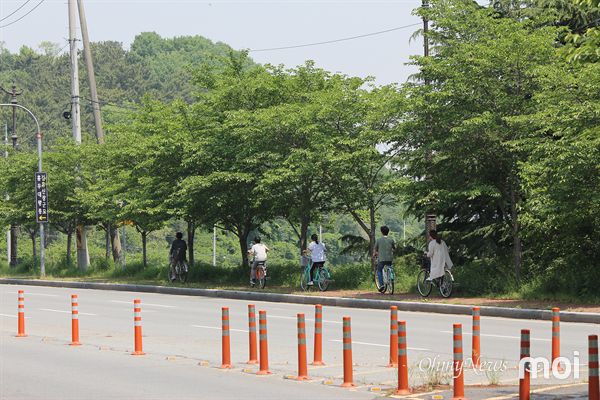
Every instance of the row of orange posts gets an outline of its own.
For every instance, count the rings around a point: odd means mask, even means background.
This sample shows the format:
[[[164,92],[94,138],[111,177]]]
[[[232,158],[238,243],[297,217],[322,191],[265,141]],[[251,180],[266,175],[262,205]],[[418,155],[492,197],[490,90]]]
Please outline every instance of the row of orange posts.
[[[388,367],[398,368],[397,388],[395,394],[406,395],[411,393],[408,380],[408,365],[406,321],[397,320],[398,307],[392,306],[390,310],[390,354]],[[259,375],[271,374],[268,362],[267,316],[264,310],[259,310],[258,339],[258,352],[257,348],[256,306],[251,303],[248,307],[249,341],[249,355],[248,364],[259,364]],[[453,400],[466,400],[464,388],[462,324],[453,324]],[[600,400],[600,385],[597,335],[588,335],[589,363],[588,396],[589,400]],[[343,357],[343,380],[342,387],[354,387],[353,374],[351,327],[351,317],[343,317],[342,331]],[[305,314],[297,313],[298,373],[294,378],[298,380],[308,380],[306,337]],[[323,308],[318,303],[315,307],[314,350],[312,366],[325,365],[322,356]],[[230,344],[230,320],[228,307],[222,307],[222,359],[221,368],[232,368]],[[473,367],[479,367],[481,354],[480,343],[480,307],[472,307],[472,353]],[[134,299],[134,351],[132,355],[143,356],[142,336],[141,299]],[[560,356],[560,309],[552,308],[552,363]],[[81,346],[79,335],[78,302],[78,295],[71,295],[72,333],[70,346]],[[18,290],[18,329],[16,337],[27,337],[25,330],[25,307],[24,290]],[[526,367],[523,376],[519,382],[519,400],[530,400],[530,372]],[[524,328],[521,332],[520,359],[530,357],[530,331]]]

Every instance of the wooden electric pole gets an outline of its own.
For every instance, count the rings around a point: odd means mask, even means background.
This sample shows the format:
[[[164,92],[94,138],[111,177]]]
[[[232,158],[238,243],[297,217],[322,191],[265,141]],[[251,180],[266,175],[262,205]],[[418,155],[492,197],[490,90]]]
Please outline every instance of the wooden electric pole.
[[[93,63],[90,46],[87,24],[83,2],[83,0],[77,0],[78,6],[80,23],[87,73],[90,90],[92,107],[95,125],[97,144],[104,144],[104,137],[100,109],[100,105],[97,92],[97,88]]]

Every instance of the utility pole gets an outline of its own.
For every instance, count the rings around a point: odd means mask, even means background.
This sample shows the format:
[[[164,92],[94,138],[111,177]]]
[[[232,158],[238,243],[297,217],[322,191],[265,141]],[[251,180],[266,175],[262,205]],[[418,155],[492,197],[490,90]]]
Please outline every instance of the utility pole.
[[[72,129],[73,137],[77,144],[81,144],[82,140],[81,131],[80,101],[78,61],[76,31],[76,15],[77,9],[76,0],[68,0],[69,28],[70,57],[71,71],[71,107]],[[79,224],[76,228],[77,260],[78,268],[83,271],[87,270],[89,266],[89,256],[87,242],[87,232],[86,228],[83,224]]]
[[[436,222],[437,218],[435,213],[430,209],[427,213],[425,217],[425,233],[427,245],[432,239],[429,232],[436,229]],[[425,14],[423,17],[423,53],[424,57],[429,57],[429,42],[428,38],[429,26],[429,22]],[[426,10],[429,6],[428,0],[422,0],[422,7]],[[431,158],[431,155],[429,152],[426,156],[427,161]],[[429,84],[427,77],[425,77],[425,85]],[[426,129],[431,130],[430,124]]]
[[[7,244],[7,263],[11,264],[10,263],[11,259],[11,232],[10,228],[7,232],[7,238],[6,236]],[[4,142],[5,148],[4,157],[8,159],[8,126],[9,125],[5,124],[5,135]],[[7,193],[6,195],[6,199],[8,202],[9,198],[9,196]]]
[[[1,107],[10,106],[14,109],[19,108],[27,112],[31,116],[35,123],[37,128],[36,138],[38,153],[38,173],[42,174],[42,135],[39,123],[34,114],[28,109],[11,101],[11,104],[0,104]],[[48,222],[46,217],[43,221],[39,216],[39,212],[36,204],[36,221],[39,225],[40,243],[41,243],[40,250],[40,274],[43,278],[45,275],[45,233],[44,224]],[[37,198],[37,181],[36,183],[36,200]],[[47,209],[43,212],[47,213]],[[13,93],[15,88],[13,87]]]
[[[80,99],[78,62],[78,57],[76,33],[76,0],[68,0],[69,24],[70,61],[71,69],[71,109],[72,131],[73,137],[78,144],[82,143],[81,132]]]
[[[78,6],[80,23],[82,36],[84,53],[91,96],[92,107],[95,124],[97,144],[104,144],[104,137],[100,109],[100,105],[97,92],[97,88],[93,63],[90,46],[87,24],[83,2],[83,0],[77,0]]]
[[[24,91],[18,91],[14,84],[11,91],[7,91],[7,90],[1,87],[0,88],[3,92],[11,96],[10,101],[11,106],[12,104],[12,130],[11,137],[13,149],[17,149],[18,144],[17,140],[18,138],[16,132],[16,110],[18,102],[17,101],[17,96],[21,95]],[[17,253],[17,244],[18,226],[11,223],[10,230],[10,266],[14,267],[18,264]]]
[[[424,49],[424,57],[428,57],[429,55],[429,45],[428,36],[429,26],[429,22],[426,16],[423,16],[423,33],[424,45],[423,43]],[[427,8],[429,7],[428,0],[422,0],[422,7],[426,9]]]
[[[217,233],[217,229],[216,225],[213,225],[213,252],[212,263],[213,267],[216,267],[216,245]]]

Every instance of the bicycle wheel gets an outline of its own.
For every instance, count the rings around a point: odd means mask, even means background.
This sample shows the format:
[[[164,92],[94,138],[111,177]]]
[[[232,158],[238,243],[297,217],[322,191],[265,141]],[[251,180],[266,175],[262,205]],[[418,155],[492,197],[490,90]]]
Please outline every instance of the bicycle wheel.
[[[258,284],[261,289],[264,289],[266,281],[266,277],[264,268],[260,267],[259,266],[256,270],[256,276]]]
[[[308,284],[309,280],[309,269],[305,269],[301,275],[300,280],[300,284],[301,288],[303,291],[307,291],[309,288]]]
[[[329,273],[325,268],[319,268],[318,275],[318,286],[321,292],[322,291],[326,291],[328,287],[330,282],[330,278]]]
[[[394,278],[393,271],[391,267],[384,269],[384,280],[386,283],[386,290],[391,296],[394,292]]]
[[[187,264],[186,266],[184,263],[182,263],[177,267],[179,281],[184,284],[187,280],[188,272]]]
[[[417,280],[417,288],[421,296],[426,297],[430,294],[432,289],[432,285],[431,281],[426,281],[429,276],[429,272],[425,269],[421,269],[421,270],[418,275]]]
[[[439,287],[440,293],[444,298],[447,298],[451,296],[453,288],[453,280],[452,276],[450,272],[446,270],[444,276],[441,278]]]

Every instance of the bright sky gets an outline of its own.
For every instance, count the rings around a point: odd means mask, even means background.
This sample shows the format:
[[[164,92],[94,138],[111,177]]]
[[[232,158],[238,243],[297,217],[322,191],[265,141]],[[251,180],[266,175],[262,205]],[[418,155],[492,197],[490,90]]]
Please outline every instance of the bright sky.
[[[351,37],[419,23],[420,19],[412,14],[412,10],[420,5],[420,0],[382,0],[304,1],[282,0],[274,1],[180,0],[84,0],[91,41],[115,40],[129,46],[136,34],[146,31],[153,31],[164,37],[199,35],[228,44],[237,49],[260,49],[299,45]],[[410,37],[419,26],[411,27],[368,37],[330,44],[274,51],[251,52],[252,59],[261,63],[284,64],[290,67],[301,64],[308,59],[315,60],[319,66],[331,71],[360,76],[374,76],[378,83],[404,82],[416,69],[405,65],[411,55],[422,53],[422,38],[411,41]],[[14,52],[24,45],[36,48],[43,41],[51,41],[66,46],[68,36],[67,0],[0,0],[0,40],[6,48]],[[38,4],[37,8],[18,22],[6,26],[25,14]],[[7,17],[24,3],[28,3],[12,16]]]

